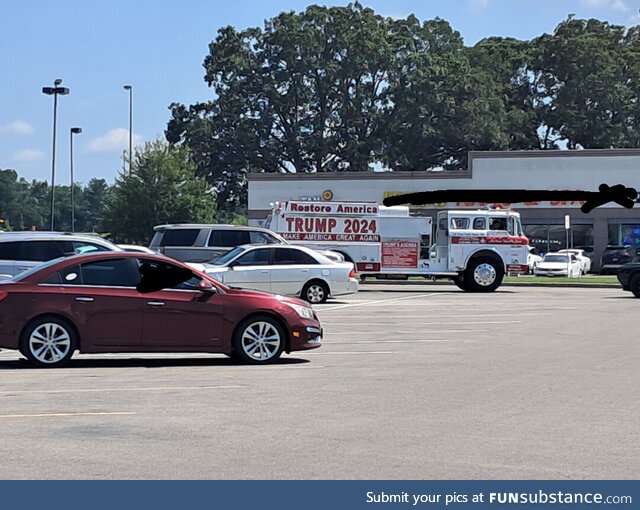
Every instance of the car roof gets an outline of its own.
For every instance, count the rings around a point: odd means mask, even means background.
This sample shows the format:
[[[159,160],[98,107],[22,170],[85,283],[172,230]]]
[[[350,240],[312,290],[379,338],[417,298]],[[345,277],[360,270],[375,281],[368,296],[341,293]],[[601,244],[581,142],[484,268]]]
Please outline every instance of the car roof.
[[[269,233],[273,233],[270,230],[262,227],[255,227],[242,225],[220,224],[166,224],[164,225],[159,225],[154,227],[154,231],[158,231],[180,229],[209,229],[232,230],[245,230],[260,231]]]
[[[96,242],[106,244],[104,245],[117,246],[113,243],[96,235],[84,234],[78,234],[62,232],[27,231],[22,231],[20,232],[4,232],[0,238],[0,242],[11,242],[37,240],[75,240]]]

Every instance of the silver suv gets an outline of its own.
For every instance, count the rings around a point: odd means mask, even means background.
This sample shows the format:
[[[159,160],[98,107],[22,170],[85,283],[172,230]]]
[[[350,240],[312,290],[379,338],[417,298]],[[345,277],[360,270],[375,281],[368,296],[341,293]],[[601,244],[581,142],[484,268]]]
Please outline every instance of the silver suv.
[[[7,278],[29,269],[43,262],[57,258],[82,253],[87,253],[95,251],[123,251],[115,245],[97,236],[69,234],[60,232],[0,232],[0,277]]]
[[[234,247],[247,244],[289,244],[286,240],[270,230],[258,227],[216,224],[171,224],[154,227],[155,234],[150,244],[149,248],[172,258],[185,262],[194,262],[201,263],[208,262],[229,251]]]

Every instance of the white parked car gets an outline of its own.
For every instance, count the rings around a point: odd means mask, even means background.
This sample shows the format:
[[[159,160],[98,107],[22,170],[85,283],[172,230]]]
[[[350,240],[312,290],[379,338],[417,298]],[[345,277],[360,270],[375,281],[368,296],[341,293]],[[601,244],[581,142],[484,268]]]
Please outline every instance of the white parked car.
[[[313,304],[324,303],[329,296],[333,297],[357,292],[358,285],[353,264],[349,262],[334,262],[316,251],[302,246],[270,244],[272,245],[244,245],[235,248],[215,260],[215,264],[204,264],[204,272],[230,286],[260,290],[286,295],[297,296]]]
[[[586,274],[591,271],[592,262],[586,251],[581,249],[564,249],[557,252],[560,253],[569,253],[575,255],[581,263],[582,275]]]
[[[543,260],[543,256],[537,254],[537,249],[533,247],[530,247],[527,257],[527,261],[529,268],[529,273],[534,275],[537,265]]]
[[[544,256],[542,262],[538,263],[535,272],[535,276],[562,276],[572,278],[578,278],[582,273],[582,268],[581,263],[575,255],[571,254],[554,252],[555,253],[549,253]]]

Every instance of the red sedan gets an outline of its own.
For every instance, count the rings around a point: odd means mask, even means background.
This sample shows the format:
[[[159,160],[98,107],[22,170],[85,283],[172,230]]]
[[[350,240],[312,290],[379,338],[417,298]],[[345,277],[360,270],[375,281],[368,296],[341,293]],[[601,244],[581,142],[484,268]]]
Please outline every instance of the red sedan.
[[[287,352],[317,348],[321,345],[322,329],[316,314],[305,301],[268,293],[230,288],[210,277],[174,260],[162,256],[116,252],[102,252],[49,261],[0,284],[0,348],[17,349],[34,364],[47,367],[61,366],[68,361],[76,350],[85,353],[160,352],[191,352],[224,353],[246,363],[262,364],[276,361],[283,351]]]

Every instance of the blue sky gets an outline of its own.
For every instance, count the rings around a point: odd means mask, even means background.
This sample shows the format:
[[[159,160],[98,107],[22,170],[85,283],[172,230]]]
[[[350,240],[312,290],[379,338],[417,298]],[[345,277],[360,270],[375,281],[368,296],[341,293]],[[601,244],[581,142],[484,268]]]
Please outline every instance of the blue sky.
[[[12,168],[27,179],[50,180],[53,98],[41,93],[42,86],[51,86],[56,78],[62,78],[71,95],[59,97],[57,137],[56,184],[69,184],[69,129],[80,126],[84,133],[74,136],[74,180],[86,183],[94,176],[112,182],[122,167],[122,152],[128,145],[128,92],[122,89],[125,84],[133,85],[133,122],[134,146],[161,137],[169,119],[168,105],[173,102],[189,104],[211,98],[212,93],[203,80],[202,62],[219,28],[228,25],[241,29],[263,25],[264,21],[283,11],[301,11],[313,2],[294,0],[209,1],[199,0],[60,0],[56,1],[25,0],[21,2],[5,1],[0,5],[0,75],[4,81],[0,101],[0,169]],[[428,0],[362,0],[362,4],[385,16],[404,17],[412,13],[422,20],[442,17],[461,33],[468,46],[487,36],[509,36],[527,40],[552,31],[570,12],[581,18],[595,18],[629,26],[640,23],[640,0]],[[325,5],[346,5],[350,2],[315,2]]]

